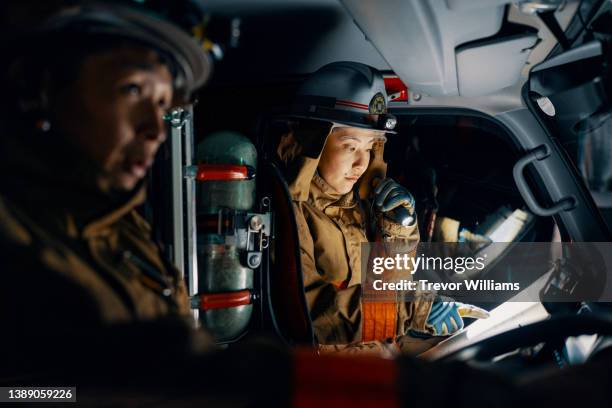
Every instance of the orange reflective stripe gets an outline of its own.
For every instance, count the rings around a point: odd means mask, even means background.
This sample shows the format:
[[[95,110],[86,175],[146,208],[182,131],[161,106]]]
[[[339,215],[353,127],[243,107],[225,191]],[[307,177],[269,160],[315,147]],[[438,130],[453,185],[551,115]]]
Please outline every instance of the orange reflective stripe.
[[[362,302],[362,341],[383,340],[387,338],[394,338],[396,334],[397,318],[397,304],[394,302]]]

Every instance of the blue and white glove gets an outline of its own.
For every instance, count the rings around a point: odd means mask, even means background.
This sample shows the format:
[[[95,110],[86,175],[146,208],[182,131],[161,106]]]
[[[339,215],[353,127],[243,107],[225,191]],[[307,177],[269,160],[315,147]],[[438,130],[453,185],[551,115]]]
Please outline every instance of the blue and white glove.
[[[393,221],[404,226],[409,226],[414,224],[416,220],[415,209],[415,199],[409,191],[401,185],[390,178],[386,178],[375,187],[374,192],[375,196],[374,203],[374,207],[380,212]]]
[[[428,333],[412,332],[417,337],[442,336],[449,336],[461,330],[464,326],[463,317],[478,318],[485,318],[489,317],[489,313],[483,309],[473,305],[457,302],[446,302],[438,301],[433,303],[432,307],[425,326]]]

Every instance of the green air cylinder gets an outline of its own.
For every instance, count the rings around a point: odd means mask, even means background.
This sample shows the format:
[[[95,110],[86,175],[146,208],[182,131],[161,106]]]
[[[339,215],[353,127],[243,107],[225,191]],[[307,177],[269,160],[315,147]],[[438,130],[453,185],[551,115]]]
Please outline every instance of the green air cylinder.
[[[253,289],[254,271],[246,266],[244,258],[248,243],[247,231],[240,222],[230,222],[246,218],[246,212],[252,211],[255,203],[255,178],[238,180],[232,179],[226,180],[217,177],[213,180],[202,180],[197,183],[196,202],[198,225],[197,243],[198,249],[198,294],[225,295]],[[246,136],[230,131],[222,131],[211,134],[198,144],[196,152],[196,160],[198,164],[213,165],[231,165],[248,166],[254,170],[257,165],[257,155],[256,148]],[[238,338],[247,329],[253,310],[253,304],[216,308],[200,311],[200,319],[203,326],[215,335],[218,342],[225,342]],[[223,223],[222,231],[218,228],[218,220]]]

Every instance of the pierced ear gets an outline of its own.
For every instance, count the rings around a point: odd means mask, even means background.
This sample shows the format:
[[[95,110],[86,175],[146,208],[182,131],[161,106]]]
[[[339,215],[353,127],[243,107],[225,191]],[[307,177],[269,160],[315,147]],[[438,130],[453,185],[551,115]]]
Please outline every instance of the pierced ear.
[[[34,113],[43,114],[48,111],[49,106],[48,87],[50,83],[50,73],[46,70],[40,71],[35,61],[31,61],[26,58],[22,58],[13,62],[7,71],[8,75],[8,79],[14,90],[14,94],[17,98],[17,103],[20,113],[26,115],[30,115]]]
[[[41,79],[39,95],[40,109],[41,112],[49,112],[51,104],[50,97],[51,92],[50,91],[52,85],[51,82],[51,75],[48,70],[44,70],[41,75],[42,77]]]
[[[38,95],[33,97],[24,95],[18,98],[18,105],[21,113],[27,115],[37,112],[42,113],[48,111],[48,101],[47,92],[41,91]]]

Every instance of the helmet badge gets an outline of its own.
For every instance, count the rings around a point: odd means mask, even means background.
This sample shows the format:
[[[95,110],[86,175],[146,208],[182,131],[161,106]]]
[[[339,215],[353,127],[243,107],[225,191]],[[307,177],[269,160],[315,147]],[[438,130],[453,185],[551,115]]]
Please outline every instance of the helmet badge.
[[[381,114],[386,113],[387,110],[385,98],[383,94],[379,92],[379,93],[375,94],[372,98],[369,105],[369,112],[372,114]]]

